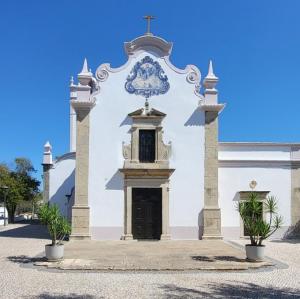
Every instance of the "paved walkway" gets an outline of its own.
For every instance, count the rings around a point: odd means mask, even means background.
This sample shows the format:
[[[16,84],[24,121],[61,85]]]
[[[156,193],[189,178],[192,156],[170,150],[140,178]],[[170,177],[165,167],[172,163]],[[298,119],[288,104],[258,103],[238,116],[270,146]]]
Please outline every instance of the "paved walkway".
[[[90,299],[103,298],[113,299],[154,298],[170,299],[189,298],[227,298],[231,299],[244,298],[265,298],[269,299],[288,298],[300,298],[300,240],[288,241],[266,242],[266,254],[272,258],[279,260],[283,263],[275,268],[263,268],[258,270],[234,271],[174,271],[164,272],[153,271],[141,272],[123,272],[111,271],[107,272],[48,270],[43,267],[34,267],[32,261],[38,255],[42,256],[45,244],[49,243],[43,229],[38,226],[13,225],[6,231],[0,231],[0,298],[14,298],[73,299],[86,298]]]
[[[222,241],[217,240],[209,241],[180,240],[180,241],[171,240],[169,241],[89,241],[85,242],[79,241],[74,241],[68,242],[65,246],[65,257],[64,261],[56,263],[36,263],[39,265],[44,265],[61,269],[86,270],[129,270],[133,271],[140,270],[242,270],[252,268],[256,268],[268,265],[268,262],[258,263],[251,263],[246,261],[244,252]]]

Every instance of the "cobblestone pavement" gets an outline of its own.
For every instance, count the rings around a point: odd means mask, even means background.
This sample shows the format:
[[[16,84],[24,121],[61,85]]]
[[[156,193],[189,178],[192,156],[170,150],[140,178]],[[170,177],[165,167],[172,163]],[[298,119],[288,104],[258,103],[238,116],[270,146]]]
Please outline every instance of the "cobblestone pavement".
[[[300,298],[300,241],[288,242],[267,242],[266,255],[282,262],[275,269],[238,272],[145,272],[141,273],[117,272],[78,272],[38,269],[32,266],[32,257],[42,254],[43,246],[49,242],[45,239],[40,227],[36,225],[29,226],[15,225],[8,230],[0,230],[0,298],[98,298],[239,298]],[[237,241],[242,245],[242,241]]]

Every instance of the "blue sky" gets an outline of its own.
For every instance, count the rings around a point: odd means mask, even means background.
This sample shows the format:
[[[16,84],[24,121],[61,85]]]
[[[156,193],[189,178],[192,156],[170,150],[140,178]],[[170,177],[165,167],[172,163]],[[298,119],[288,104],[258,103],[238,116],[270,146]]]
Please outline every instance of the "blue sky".
[[[177,0],[107,0],[73,1],[69,0],[43,1],[35,0],[1,1],[0,20],[0,99],[1,103],[0,150],[0,161],[11,162],[16,156],[24,156],[30,158],[38,170],[37,177],[40,179],[43,145],[47,139],[53,144],[54,155],[61,155],[69,150],[69,91],[68,87],[70,76],[75,75],[80,71],[84,57],[88,58],[89,65],[94,71],[100,63],[109,62],[115,67],[124,63],[126,59],[123,49],[123,43],[143,34],[145,30],[145,22],[141,17],[146,14],[151,14],[157,17],[152,26],[152,32],[174,43],[171,60],[177,67],[183,67],[187,64],[196,64],[205,76],[209,59],[213,59],[215,72],[220,79],[218,86],[221,101],[228,104],[220,118],[220,141],[255,141],[300,142],[300,83],[300,38],[300,1],[253,0],[249,1],[235,0],[212,0],[208,1],[196,0],[183,1]]]

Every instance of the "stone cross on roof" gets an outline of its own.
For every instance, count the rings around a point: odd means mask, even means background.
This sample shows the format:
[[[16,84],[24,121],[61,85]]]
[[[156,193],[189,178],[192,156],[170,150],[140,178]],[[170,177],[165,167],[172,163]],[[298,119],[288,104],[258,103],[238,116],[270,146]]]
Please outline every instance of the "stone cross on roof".
[[[155,17],[150,15],[147,15],[143,17],[146,21],[147,19],[147,28],[146,35],[152,35],[152,33],[150,31],[151,20],[155,19]]]

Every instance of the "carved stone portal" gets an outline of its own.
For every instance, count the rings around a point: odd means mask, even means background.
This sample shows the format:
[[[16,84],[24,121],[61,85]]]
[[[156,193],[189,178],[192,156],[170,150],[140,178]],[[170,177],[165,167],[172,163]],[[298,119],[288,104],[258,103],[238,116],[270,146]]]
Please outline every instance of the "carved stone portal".
[[[133,221],[132,216],[132,188],[161,188],[162,199],[162,226],[160,240],[170,239],[169,226],[169,178],[175,169],[169,169],[169,160],[172,151],[171,142],[164,144],[163,139],[163,128],[161,123],[166,114],[154,109],[148,111],[146,107],[133,112],[128,115],[133,119],[131,130],[131,143],[126,145],[123,141],[123,148],[124,166],[120,171],[124,176],[124,198],[125,202],[124,207],[124,234],[122,238],[125,240],[129,240],[133,239],[132,230]],[[146,162],[141,157],[141,148],[140,144],[141,132],[147,130],[151,130],[153,134],[151,134],[153,141],[150,145],[152,148],[153,160]]]

